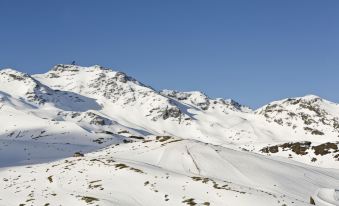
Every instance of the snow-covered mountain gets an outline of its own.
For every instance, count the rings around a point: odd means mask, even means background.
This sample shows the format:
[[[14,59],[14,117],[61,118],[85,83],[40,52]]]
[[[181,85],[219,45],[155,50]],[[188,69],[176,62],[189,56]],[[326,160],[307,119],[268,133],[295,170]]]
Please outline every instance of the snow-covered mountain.
[[[45,74],[30,75],[10,69],[0,70],[0,180],[0,205],[177,205],[308,205],[311,197],[319,205],[338,205],[338,195],[334,189],[339,187],[339,105],[313,95],[276,101],[262,107],[255,111],[233,100],[227,99],[212,99],[199,91],[187,92],[168,90],[158,91],[123,73],[99,66],[84,67],[73,65],[57,65]],[[85,157],[71,157],[76,152],[85,153]]]

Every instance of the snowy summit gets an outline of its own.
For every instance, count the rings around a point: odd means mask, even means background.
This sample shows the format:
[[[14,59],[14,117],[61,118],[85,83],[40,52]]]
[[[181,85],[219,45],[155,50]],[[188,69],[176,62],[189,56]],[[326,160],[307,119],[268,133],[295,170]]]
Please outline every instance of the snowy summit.
[[[251,109],[231,99],[213,99],[198,91],[183,92],[172,90],[158,91],[126,74],[96,65],[89,67],[59,64],[46,73],[30,75],[11,69],[0,69],[0,205],[50,205],[117,205],[122,206],[141,205],[145,206],[174,205],[198,205],[213,206],[230,205],[253,206],[304,206],[312,204],[324,206],[339,205],[339,105],[313,95],[290,98],[272,102],[256,110]]]

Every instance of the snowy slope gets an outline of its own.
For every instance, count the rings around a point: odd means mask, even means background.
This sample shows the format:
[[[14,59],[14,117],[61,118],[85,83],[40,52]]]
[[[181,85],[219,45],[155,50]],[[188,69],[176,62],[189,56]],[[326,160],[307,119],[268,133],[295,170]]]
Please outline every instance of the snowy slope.
[[[183,92],[168,90],[157,91],[150,87],[123,73],[99,66],[83,67],[75,65],[57,65],[45,74],[30,75],[10,69],[0,69],[0,178],[3,182],[0,187],[0,205],[56,205],[63,199],[73,205],[160,205],[261,205],[308,205],[311,195],[315,202],[325,201],[331,205],[337,200],[331,196],[339,186],[339,105],[312,95],[276,101],[262,107],[255,111],[230,99],[212,99],[199,91]],[[84,158],[72,158],[73,152],[87,153]]]
[[[76,205],[96,204],[101,205],[241,205],[280,205],[308,205],[307,201],[314,191],[321,188],[325,185],[334,187],[339,184],[339,173],[319,169],[286,160],[277,160],[246,152],[236,151],[195,141],[161,137],[109,147],[81,158],[70,158],[55,162],[27,167],[16,167],[2,170],[0,174],[3,178],[3,184],[0,190],[1,198],[5,204],[14,205],[24,204],[31,205],[41,205],[46,204],[55,205],[65,201],[69,204]]]

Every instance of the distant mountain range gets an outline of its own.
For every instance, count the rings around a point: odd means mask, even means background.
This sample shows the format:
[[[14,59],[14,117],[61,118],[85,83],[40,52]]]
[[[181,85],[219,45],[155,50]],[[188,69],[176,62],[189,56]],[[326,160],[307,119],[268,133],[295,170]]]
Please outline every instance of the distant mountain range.
[[[44,74],[29,75],[12,69],[0,69],[0,205],[190,205],[265,205],[269,206],[306,205],[313,201],[318,205],[339,205],[339,193],[334,189],[339,187],[339,105],[313,95],[279,100],[263,106],[255,111],[231,99],[212,99],[200,91],[184,92],[169,90],[158,91],[123,73],[99,66],[85,67],[59,64]]]

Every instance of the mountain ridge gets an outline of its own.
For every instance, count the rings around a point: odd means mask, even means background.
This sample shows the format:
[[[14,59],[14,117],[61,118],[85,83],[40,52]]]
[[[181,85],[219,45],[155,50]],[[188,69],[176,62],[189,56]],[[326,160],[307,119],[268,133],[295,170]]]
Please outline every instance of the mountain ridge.
[[[339,182],[339,105],[314,95],[310,95],[274,101],[255,110],[250,109],[231,99],[211,98],[199,91],[182,92],[173,90],[156,90],[123,73],[99,66],[83,67],[75,65],[57,65],[44,74],[30,75],[10,69],[0,70],[0,176],[4,183],[0,190],[0,204],[13,205],[9,199],[15,199],[15,204],[47,204],[56,205],[65,198],[74,205],[89,205],[97,202],[101,205],[163,205],[219,205],[229,200],[234,205],[278,205],[306,205],[310,196],[317,202],[321,202],[324,195],[336,193],[334,189]],[[36,187],[33,194],[26,182],[35,182]],[[112,189],[109,185],[117,184],[120,189]],[[136,184],[136,191],[126,184]],[[336,202],[331,197],[327,202]],[[98,169],[104,173],[97,173]],[[18,192],[13,185],[17,185]]]
[[[96,69],[100,70],[109,71],[119,74],[121,74],[121,81],[131,80],[136,82],[146,87],[153,88],[151,87],[146,85],[142,83],[141,83],[134,78],[125,74],[124,72],[116,70],[114,70],[108,67],[104,67],[99,65],[87,66],[83,66],[68,64],[57,64],[44,74],[49,74],[47,73],[55,71],[58,72],[62,72],[67,71],[76,72],[80,70]],[[261,108],[269,104],[271,104],[277,101],[281,101],[289,99],[311,99],[318,98],[331,102],[317,95],[313,94],[306,94],[303,96],[299,96],[287,98],[283,98],[279,100],[275,100],[266,104],[265,104],[254,110],[253,111],[259,110]],[[13,68],[0,68],[0,71],[7,73],[7,72],[18,73],[23,74],[21,75],[29,76],[33,78],[40,74],[30,74],[22,72]],[[191,91],[180,91],[167,89],[163,89],[158,91],[160,93],[164,92],[185,93],[196,93],[194,92],[200,93],[204,95],[208,98],[209,98],[206,94],[200,91],[195,90]],[[250,109],[250,107],[245,105],[240,104],[238,101],[232,99],[216,98],[217,99],[221,99],[226,101],[230,101]],[[339,104],[339,103],[332,102],[332,103]],[[49,75],[53,76],[53,73]]]
[[[165,90],[157,91],[122,72],[96,65],[88,67],[58,64],[45,74],[30,75],[10,69],[0,70],[0,76],[1,80],[0,91],[9,93],[13,92],[10,88],[23,84],[23,92],[16,94],[17,90],[13,91],[16,97],[27,99],[29,104],[35,103],[37,110],[47,108],[51,111],[55,108],[59,112],[54,112],[52,120],[56,119],[68,124],[68,121],[83,129],[86,133],[90,132],[105,131],[109,133],[114,133],[112,129],[107,129],[117,125],[122,128],[130,127],[138,130],[143,134],[166,135],[195,139],[209,143],[224,145],[252,151],[261,152],[268,146],[273,144],[278,145],[282,142],[297,142],[310,141],[321,144],[338,140],[339,132],[339,108],[338,104],[333,103],[314,95],[309,95],[302,97],[289,98],[272,102],[254,111],[233,100],[218,99],[212,99],[200,91],[182,92],[171,90]],[[326,139],[318,139],[322,136],[326,136]]]

